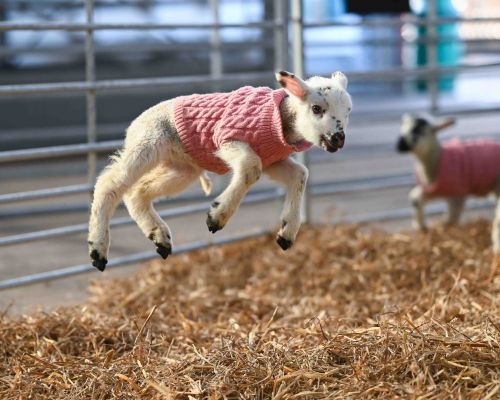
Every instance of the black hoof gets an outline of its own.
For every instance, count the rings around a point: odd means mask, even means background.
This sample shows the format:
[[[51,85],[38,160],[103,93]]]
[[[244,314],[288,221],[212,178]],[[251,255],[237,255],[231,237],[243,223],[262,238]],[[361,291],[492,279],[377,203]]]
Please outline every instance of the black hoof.
[[[292,241],[289,240],[279,235],[278,235],[276,240],[279,246],[284,250],[285,250],[289,249],[292,245],[293,244]]]
[[[90,254],[90,258],[92,259],[92,265],[100,271],[104,271],[105,268],[108,261],[105,257],[101,257],[98,251],[94,249],[95,250],[92,250]]]
[[[164,259],[165,259],[170,255],[172,254],[172,246],[169,244],[164,245],[162,244],[156,244],[157,248],[156,250],[159,255]]]
[[[218,224],[218,222],[213,219],[209,213],[207,216],[207,218],[206,223],[208,228],[211,233],[215,233],[223,228]]]

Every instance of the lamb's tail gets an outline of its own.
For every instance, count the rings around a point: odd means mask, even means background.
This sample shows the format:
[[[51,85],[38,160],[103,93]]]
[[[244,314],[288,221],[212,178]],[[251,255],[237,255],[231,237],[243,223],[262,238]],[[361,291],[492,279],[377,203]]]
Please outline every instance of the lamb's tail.
[[[206,196],[208,196],[211,194],[212,190],[212,182],[208,175],[204,172],[199,177],[202,188]]]

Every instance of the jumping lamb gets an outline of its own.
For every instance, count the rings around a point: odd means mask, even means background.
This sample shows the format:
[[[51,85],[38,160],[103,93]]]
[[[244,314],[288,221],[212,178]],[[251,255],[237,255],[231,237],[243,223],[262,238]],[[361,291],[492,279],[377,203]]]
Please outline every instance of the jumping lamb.
[[[486,139],[461,141],[454,139],[440,143],[437,137],[438,132],[454,124],[455,120],[449,117],[435,118],[428,115],[414,115],[406,114],[402,116],[401,132],[397,145],[397,150],[401,152],[413,152],[417,160],[415,171],[418,184],[409,192],[409,198],[414,211],[413,226],[421,231],[426,229],[423,208],[426,201],[438,198],[445,198],[448,203],[448,216],[446,224],[451,225],[458,223],[464,204],[467,195],[483,196],[493,193],[497,196],[496,209],[492,230],[493,252],[500,255],[500,142]]]
[[[90,217],[88,241],[91,264],[102,272],[106,267],[110,237],[109,222],[122,196],[130,214],[142,231],[155,245],[160,256],[166,258],[172,253],[172,236],[168,226],[159,216],[151,203],[156,197],[178,194],[199,177],[206,192],[211,189],[205,171],[221,174],[232,172],[232,177],[226,189],[211,204],[206,221],[209,231],[214,233],[223,228],[236,210],[245,194],[264,172],[272,179],[284,185],[287,191],[276,241],[284,251],[292,246],[300,226],[300,205],[309,171],[290,157],[293,153],[308,150],[313,144],[333,153],[343,147],[348,119],[352,106],[351,98],[347,91],[347,78],[340,72],[333,73],[331,78],[313,77],[304,81],[292,73],[281,71],[275,75],[283,89],[274,90],[267,87],[244,87],[228,93],[197,94],[179,97],[159,103],[145,111],[131,123],[127,131],[123,150],[118,153],[97,179]]]

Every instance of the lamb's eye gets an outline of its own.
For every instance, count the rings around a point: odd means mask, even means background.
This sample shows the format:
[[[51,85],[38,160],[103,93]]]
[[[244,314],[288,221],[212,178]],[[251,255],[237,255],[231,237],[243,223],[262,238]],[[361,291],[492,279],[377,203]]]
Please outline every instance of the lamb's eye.
[[[312,108],[313,113],[317,115],[322,113],[322,108],[318,105],[313,105]]]

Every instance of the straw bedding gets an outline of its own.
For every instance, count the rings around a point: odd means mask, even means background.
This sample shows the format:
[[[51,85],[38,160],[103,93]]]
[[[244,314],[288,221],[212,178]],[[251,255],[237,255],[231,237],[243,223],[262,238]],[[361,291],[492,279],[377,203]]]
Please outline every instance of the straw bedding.
[[[279,250],[270,236],[173,257],[166,262],[156,261],[133,276],[111,281],[99,278],[91,288],[92,295],[88,303],[82,306],[17,318],[2,317],[0,324],[0,399],[80,399],[85,398],[108,399],[150,398],[155,399],[247,398],[302,399],[385,399],[389,398],[434,399],[500,399],[500,273],[492,268],[488,221],[478,221],[456,229],[435,228],[426,234],[409,232],[387,233],[366,226],[304,227],[294,248],[286,253]]]

